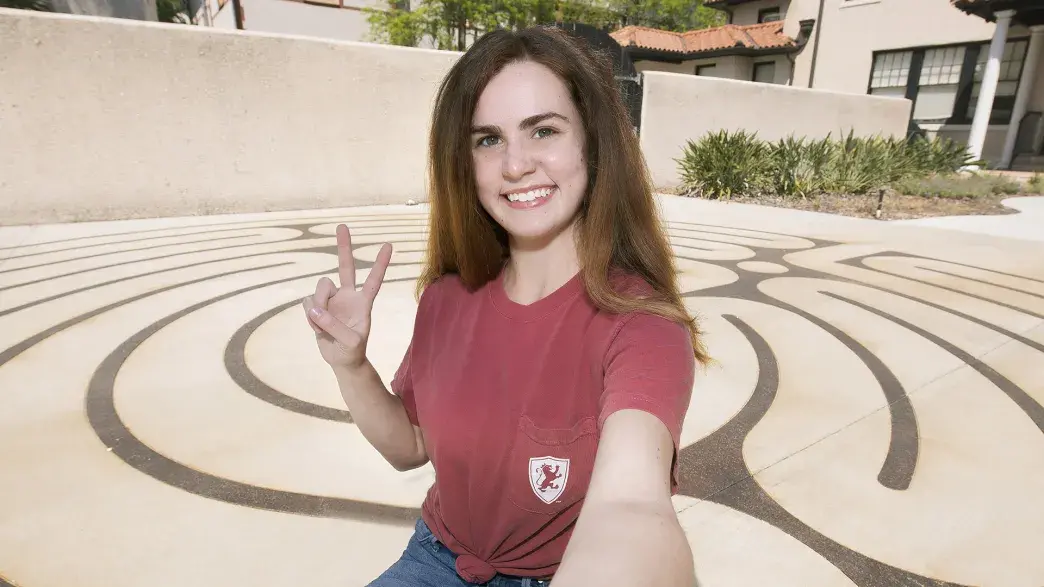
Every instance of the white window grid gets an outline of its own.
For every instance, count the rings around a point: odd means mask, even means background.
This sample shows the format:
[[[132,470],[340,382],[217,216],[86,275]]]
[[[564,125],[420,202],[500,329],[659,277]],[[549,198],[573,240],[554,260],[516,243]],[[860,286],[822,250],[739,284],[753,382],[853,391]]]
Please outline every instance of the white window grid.
[[[877,54],[874,60],[871,87],[872,88],[905,87],[907,84],[912,56],[912,51],[902,51]]]
[[[919,81],[919,86],[946,85],[958,84],[965,57],[965,47],[948,47],[925,50]]]

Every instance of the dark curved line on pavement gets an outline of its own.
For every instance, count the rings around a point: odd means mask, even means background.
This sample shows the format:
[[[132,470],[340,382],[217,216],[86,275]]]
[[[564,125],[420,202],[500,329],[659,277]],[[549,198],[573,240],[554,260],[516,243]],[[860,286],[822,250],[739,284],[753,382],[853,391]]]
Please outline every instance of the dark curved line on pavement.
[[[14,288],[37,284],[55,279],[132,264],[177,257],[212,252],[217,250],[230,251],[234,249],[305,240],[320,240],[330,238],[324,236],[311,234],[307,238],[297,237],[291,239],[272,241],[267,241],[263,243],[248,243],[223,247],[217,247],[201,250],[175,253],[120,262],[63,273],[59,275],[52,276],[6,286],[0,286],[0,292]],[[298,249],[287,251],[271,251],[257,254],[275,254],[305,252],[322,252],[336,254],[336,246],[326,246],[317,244],[316,248]],[[403,240],[388,239],[391,243],[408,242],[424,242],[413,239]],[[355,248],[370,245],[356,245]]]
[[[325,271],[275,280],[232,291],[188,307],[166,317],[141,330],[121,344],[102,361],[89,382],[85,403],[88,420],[99,438],[116,456],[135,469],[161,482],[200,496],[232,504],[270,511],[316,516],[364,520],[392,525],[409,526],[420,516],[420,509],[392,506],[342,498],[326,497],[254,486],[196,470],[162,455],[136,438],[119,417],[114,401],[114,382],[123,364],[136,348],[150,337],[177,320],[210,305],[259,288],[304,278],[326,275]]]
[[[77,247],[77,246],[34,253],[30,253],[11,257],[6,257],[5,260],[20,259],[37,256],[85,249],[95,247],[105,246],[122,245],[129,243],[139,243],[164,238],[175,238],[234,231],[247,229],[227,228],[216,229],[218,230],[190,232],[182,234],[149,236],[121,241],[104,242]],[[119,252],[127,252],[130,250],[141,250],[136,247],[132,247],[126,251]],[[282,227],[265,227],[268,228],[284,228]],[[186,241],[189,242],[199,242],[197,241]],[[256,236],[254,235],[244,235],[247,236]]]
[[[271,318],[289,308],[300,304],[300,301],[293,301],[276,307],[258,316],[238,329],[229,340],[225,348],[224,361],[226,370],[235,383],[243,390],[261,400],[285,410],[321,419],[346,423],[354,423],[351,414],[346,410],[315,404],[289,395],[279,391],[265,383],[251,371],[245,357],[245,350],[248,340],[259,327]]]
[[[926,260],[949,264],[982,271],[986,271],[1008,277],[1030,281],[1044,285],[1044,280],[1038,279],[1024,275],[1020,275],[994,269],[986,268],[950,260],[921,256],[899,251],[894,251],[887,253],[877,253],[870,255],[855,258],[861,260],[882,256],[891,256],[919,260]]]
[[[1044,314],[1039,314],[1033,311],[1022,308],[994,299],[986,297],[953,287],[942,285],[921,279],[880,270],[872,267],[866,266],[863,261],[871,256],[837,262],[859,269],[871,271],[894,278],[902,279],[962,295],[999,306],[1040,319],[1044,319]],[[988,285],[999,287],[1023,294],[1038,297],[1033,294],[1010,289],[990,283],[985,283]],[[962,279],[967,279],[967,277],[935,271],[936,273],[940,273]],[[859,264],[854,264],[857,259]],[[920,259],[925,257],[913,257]],[[856,281],[856,283],[864,283],[862,282]],[[924,270],[924,268],[918,268]]]
[[[248,243],[223,247],[217,247],[196,251],[191,251],[169,254],[126,261],[74,271],[21,283],[5,286],[0,286],[0,292],[10,289],[33,285],[60,278],[127,265],[177,257],[212,252],[219,250],[228,251],[241,248],[261,246],[276,243],[291,242],[289,240],[271,241],[261,243]],[[256,254],[276,254],[302,252],[310,249],[298,249],[287,251],[270,251]],[[312,237],[317,240],[322,237]]]
[[[1008,292],[1038,298],[1042,298],[1038,294],[1009,286],[988,281],[984,279],[962,275],[928,267],[924,267],[916,266],[919,270],[978,283],[984,285],[997,288]],[[1017,279],[1025,279],[1043,285],[1044,284],[1031,279],[1011,276]],[[991,270],[978,268],[983,271],[989,271]]]
[[[997,288],[1007,292],[1037,298],[1042,297],[1034,293],[976,278],[952,273],[929,267],[915,266],[918,270],[943,276],[955,278]],[[955,290],[950,286],[945,286],[922,279],[888,271],[881,271],[887,274],[908,279],[954,291],[959,291],[968,295],[974,295],[974,297],[981,297],[981,296],[970,294],[962,290]],[[1022,311],[1039,318],[1044,318],[1044,316],[1039,315],[1030,310],[1019,309]],[[1033,281],[1026,278],[1011,276],[1011,277]],[[998,304],[1007,305],[1002,302],[991,300]],[[991,270],[980,268],[975,268],[984,271],[989,271]],[[925,259],[915,257],[915,259]]]
[[[254,374],[245,358],[245,349],[250,337],[265,322],[281,312],[301,303],[296,300],[279,305],[263,313],[238,329],[230,339],[225,349],[224,362],[227,373],[242,390],[267,403],[288,411],[320,419],[345,423],[355,423],[349,411],[313,403],[284,393],[270,386]],[[414,281],[416,278],[402,278],[400,279],[386,279],[383,283]],[[358,262],[357,268],[365,268],[366,262]]]
[[[896,291],[878,285],[862,284],[868,287],[927,306],[945,313],[960,317],[1013,339],[1034,349],[1044,353],[1044,344],[1030,339],[1023,335],[977,317],[927,300]]]
[[[919,454],[919,436],[916,414],[903,385],[882,360],[847,333],[826,321],[799,308],[785,304],[786,309],[800,315],[827,332],[851,350],[871,372],[878,382],[885,397],[890,416],[890,436],[889,447],[878,476],[878,480],[883,486],[897,491],[906,490],[912,481]],[[852,302],[842,298],[843,301]]]
[[[155,249],[159,248],[180,246],[186,244],[210,243],[227,240],[263,236],[259,234],[245,235],[231,237],[222,237],[210,239],[191,240],[183,242],[134,248],[122,251],[95,254],[72,258],[12,269],[0,270],[0,274],[12,273],[12,272],[51,266],[66,263],[88,259]]]
[[[686,238],[703,240],[725,244],[738,247],[755,248],[768,248],[766,245],[772,242],[771,238],[746,235],[740,235],[727,233],[717,232],[701,229],[678,227],[669,227],[667,230],[668,236],[676,238]],[[715,237],[727,237],[739,239],[746,239],[754,241],[756,243],[737,243],[720,240]]]
[[[99,283],[65,292],[44,298],[40,298],[16,307],[0,310],[0,317],[41,304],[86,291],[139,278],[192,268],[196,268],[212,264],[261,256],[280,254],[282,252],[264,252],[230,257],[164,269],[156,270]]]
[[[240,221],[222,223],[191,225],[180,227],[168,227],[122,232],[98,234],[72,238],[38,242],[27,243],[5,247],[0,247],[0,251],[19,249],[24,247],[81,241],[87,239],[150,233],[166,230],[176,230],[180,228],[196,228],[217,227],[222,230],[237,226],[251,228],[259,222],[267,222],[263,220],[247,221]],[[343,219],[339,221],[334,216],[329,219],[316,217],[304,217],[299,219],[295,218],[289,218],[283,219],[289,224],[283,225],[256,227],[260,228],[293,228],[297,226],[303,226],[312,227],[336,222],[345,222]],[[405,220],[420,220],[415,218],[401,218],[407,215],[419,215],[423,218],[427,214],[417,213],[387,215],[377,214],[354,217],[353,219],[386,218],[397,218]]]
[[[847,302],[891,321],[902,327],[911,331],[937,345],[980,373],[1011,399],[1044,434],[1044,405],[1039,404],[1026,392],[978,358],[936,335],[897,317],[885,313],[868,305],[845,298],[831,292],[822,292],[833,298]]]
[[[768,411],[778,392],[779,370],[776,358],[767,341],[753,328],[736,316],[724,315],[724,319],[738,329],[748,341],[757,356],[759,375],[755,390],[748,402],[735,417],[713,433],[680,451],[679,464],[681,471],[681,494],[719,504],[771,525],[804,544],[837,568],[859,587],[911,586],[938,587],[966,587],[958,584],[939,581],[897,568],[867,556],[835,541],[809,526],[781,506],[754,479],[743,458],[742,447],[747,436]]]
[[[714,228],[726,230],[732,230],[769,235],[775,237],[779,237],[800,239],[815,243],[817,247],[823,244],[834,244],[833,242],[799,235],[746,228],[733,226],[698,223],[682,221],[667,220],[665,226],[669,229],[673,225],[700,227],[696,230],[701,230],[705,228]],[[809,250],[807,248],[800,250]],[[735,236],[743,236],[741,235],[732,235]]]
[[[768,411],[775,398],[778,388],[779,371],[775,356],[768,344],[754,329],[734,315],[726,314],[721,316],[744,335],[755,351],[759,368],[758,380],[754,391],[748,401],[735,417],[709,435],[683,449],[679,454],[680,493],[700,499],[705,499],[751,476],[742,455],[742,445],[745,438]],[[700,454],[711,456],[712,462],[705,465],[699,459]]]
[[[240,273],[288,265],[293,262],[285,262],[274,264],[229,271],[167,286],[115,302],[69,319],[36,334],[0,352],[0,366],[4,365],[28,349],[55,334],[91,318],[119,307],[151,296],[182,287]]]

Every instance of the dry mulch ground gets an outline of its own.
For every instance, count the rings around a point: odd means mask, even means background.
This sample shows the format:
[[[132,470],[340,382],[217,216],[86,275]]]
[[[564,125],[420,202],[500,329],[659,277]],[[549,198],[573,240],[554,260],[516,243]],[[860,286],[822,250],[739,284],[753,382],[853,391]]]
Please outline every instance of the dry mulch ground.
[[[1002,205],[1001,200],[1028,194],[988,195],[964,198],[954,197],[931,197],[899,194],[886,191],[879,220],[896,220],[946,216],[975,215],[1004,215],[1018,212]],[[738,195],[724,201],[828,213],[861,218],[876,218],[879,197],[877,193],[864,195],[846,194],[825,194],[809,198],[783,197],[772,195],[752,196]],[[685,197],[678,188],[661,188],[656,192]]]
[[[1018,212],[1002,205],[1001,201],[1014,196],[1008,195],[993,195],[964,198],[913,196],[889,193],[885,195],[881,209],[880,220],[894,220],[944,216],[975,215],[1000,215]],[[805,199],[770,196],[744,196],[734,197],[729,201],[835,214],[874,219],[880,197],[876,194],[859,195],[845,194],[826,194]]]

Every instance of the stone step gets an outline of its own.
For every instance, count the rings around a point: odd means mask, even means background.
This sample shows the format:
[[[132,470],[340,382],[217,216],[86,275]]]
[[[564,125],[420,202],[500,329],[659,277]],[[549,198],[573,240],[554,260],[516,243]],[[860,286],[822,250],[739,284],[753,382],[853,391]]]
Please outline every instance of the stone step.
[[[1034,155],[1026,153],[1017,155],[1012,162],[1011,171],[1039,172],[1044,172],[1044,155]]]

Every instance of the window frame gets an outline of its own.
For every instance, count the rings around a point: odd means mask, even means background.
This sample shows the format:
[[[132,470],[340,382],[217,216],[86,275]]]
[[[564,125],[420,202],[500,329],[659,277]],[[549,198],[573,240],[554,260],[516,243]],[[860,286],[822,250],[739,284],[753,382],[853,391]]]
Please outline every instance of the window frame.
[[[700,70],[704,68],[716,68],[717,66],[716,62],[711,62],[713,63],[708,63],[697,65],[696,64],[694,72],[695,76],[701,76]],[[706,77],[705,75],[701,77]]]
[[[989,51],[990,41],[956,43],[873,51],[866,92],[872,95],[873,89],[875,66],[879,55],[911,53],[911,61],[906,80],[905,97],[913,102],[909,118],[915,122],[914,113],[920,86],[921,71],[927,51],[952,48],[964,48],[964,57],[957,85],[957,90],[953,110],[945,121],[924,121],[924,124],[966,125],[972,124],[972,115],[967,114],[971,103],[975,71],[980,52]],[[989,123],[993,125],[1010,125],[1010,115],[998,115],[996,98],[1008,99],[1014,101],[1021,85],[1028,54],[1024,52],[1015,83],[1015,93],[1011,96],[996,96]],[[1006,39],[1006,44],[1024,42],[1028,48],[1029,36],[1020,35]]]
[[[785,15],[782,10],[783,7],[777,6],[776,6],[759,9],[757,15],[757,23],[762,24],[768,22],[775,22],[785,20]],[[779,16],[774,20],[768,21],[764,20],[764,16],[773,14]]]
[[[770,83],[775,84],[775,75],[776,61],[772,60],[773,61],[767,61],[755,62],[752,64],[750,81],[758,83]],[[771,82],[757,82],[757,70],[759,66],[772,66],[772,72],[773,74]]]

